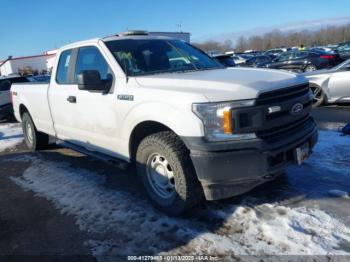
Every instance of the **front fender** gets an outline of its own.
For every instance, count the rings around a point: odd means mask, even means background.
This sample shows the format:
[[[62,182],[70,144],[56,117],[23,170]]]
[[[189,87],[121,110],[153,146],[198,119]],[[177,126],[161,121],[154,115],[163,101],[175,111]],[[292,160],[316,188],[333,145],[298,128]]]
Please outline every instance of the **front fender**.
[[[121,125],[121,138],[125,141],[129,141],[132,132],[137,125],[143,122],[148,121],[152,121],[160,123],[166,126],[174,132],[179,136],[195,136],[199,137],[204,135],[204,131],[202,123],[200,119],[192,112],[190,108],[178,108],[168,104],[159,102],[149,102],[140,104],[132,108],[125,117]]]
[[[330,76],[328,75],[323,75],[325,76],[311,77],[308,78],[311,85],[316,85],[322,88],[322,89],[326,96],[326,100],[327,99],[330,97],[330,93],[328,85],[330,78]]]

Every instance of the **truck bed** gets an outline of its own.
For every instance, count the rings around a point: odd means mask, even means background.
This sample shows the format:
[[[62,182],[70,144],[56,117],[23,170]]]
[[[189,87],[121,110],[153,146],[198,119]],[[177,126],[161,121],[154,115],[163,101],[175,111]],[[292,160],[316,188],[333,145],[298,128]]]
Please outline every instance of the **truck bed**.
[[[32,118],[36,124],[37,128],[41,131],[50,134],[54,134],[53,124],[50,112],[48,97],[48,93],[49,83],[44,82],[37,83],[39,82],[31,83],[27,83],[13,84],[11,88],[13,103],[13,107],[16,119],[21,122],[21,116],[22,110],[28,110],[30,113]],[[26,102],[26,108],[20,107],[20,101]]]

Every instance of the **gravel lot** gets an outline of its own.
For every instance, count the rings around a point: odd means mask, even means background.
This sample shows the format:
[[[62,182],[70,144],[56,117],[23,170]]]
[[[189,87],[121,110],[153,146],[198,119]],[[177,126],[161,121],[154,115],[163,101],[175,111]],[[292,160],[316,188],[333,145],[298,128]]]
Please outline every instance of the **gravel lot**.
[[[350,107],[344,107],[327,107],[316,110],[314,114],[321,128],[328,129],[320,131],[320,141],[312,157],[302,167],[290,167],[285,175],[242,196],[223,201],[206,203],[181,218],[170,218],[157,211],[148,203],[141,185],[132,171],[120,171],[113,166],[53,144],[50,149],[37,153],[28,152],[23,144],[19,124],[0,123],[0,231],[0,255],[84,255],[79,261],[107,260],[109,255],[204,254],[220,256],[259,255],[273,255],[277,254],[302,255],[350,255],[350,199],[348,195],[350,186],[350,137],[341,136],[334,130],[346,122],[350,122]],[[69,257],[65,257],[63,261],[69,261]]]

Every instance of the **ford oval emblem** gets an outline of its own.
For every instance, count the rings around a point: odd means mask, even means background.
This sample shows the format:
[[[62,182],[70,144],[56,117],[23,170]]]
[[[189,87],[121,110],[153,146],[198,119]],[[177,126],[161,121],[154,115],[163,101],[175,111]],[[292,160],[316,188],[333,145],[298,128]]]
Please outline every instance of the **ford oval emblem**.
[[[304,108],[303,104],[299,103],[298,103],[294,105],[293,105],[290,112],[291,112],[292,115],[296,116],[302,113],[302,112]]]

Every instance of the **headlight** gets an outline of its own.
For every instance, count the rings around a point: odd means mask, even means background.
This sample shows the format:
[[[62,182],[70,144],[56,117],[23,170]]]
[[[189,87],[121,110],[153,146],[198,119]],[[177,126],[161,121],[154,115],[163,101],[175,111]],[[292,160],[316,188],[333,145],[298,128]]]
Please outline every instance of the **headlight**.
[[[200,103],[192,105],[192,110],[202,121],[204,126],[206,138],[210,141],[236,140],[247,139],[252,139],[257,137],[254,133],[242,134],[234,134],[234,120],[232,117],[232,109],[244,107],[253,106],[256,100],[243,100],[241,101],[228,102],[214,103]]]

